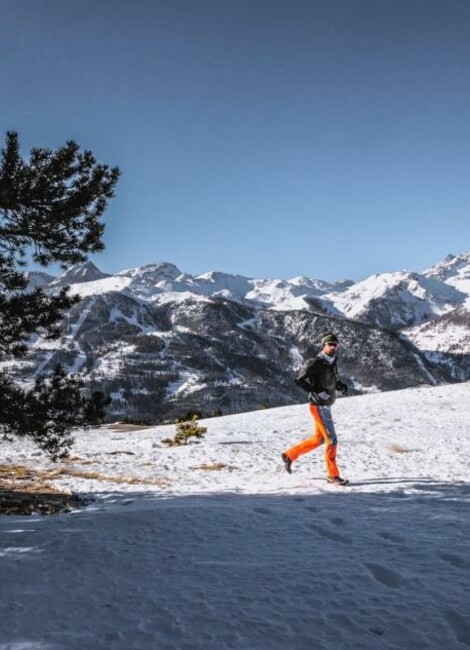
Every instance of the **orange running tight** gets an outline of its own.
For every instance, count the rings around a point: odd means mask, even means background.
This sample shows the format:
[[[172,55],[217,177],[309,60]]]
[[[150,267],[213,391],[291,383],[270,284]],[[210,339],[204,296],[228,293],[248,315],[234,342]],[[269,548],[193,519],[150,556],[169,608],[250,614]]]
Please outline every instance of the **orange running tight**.
[[[336,462],[337,438],[330,407],[324,406],[317,406],[310,404],[310,411],[314,419],[315,431],[313,436],[306,439],[284,452],[294,462],[299,456],[313,450],[325,442],[325,458],[328,477],[339,477],[339,471]]]

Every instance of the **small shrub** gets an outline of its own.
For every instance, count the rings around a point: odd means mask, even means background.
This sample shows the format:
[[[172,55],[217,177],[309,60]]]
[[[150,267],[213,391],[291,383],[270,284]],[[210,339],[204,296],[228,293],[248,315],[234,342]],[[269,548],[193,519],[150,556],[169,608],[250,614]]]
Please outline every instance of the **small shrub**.
[[[168,446],[178,446],[187,445],[191,440],[195,438],[199,439],[203,437],[208,428],[199,426],[198,421],[198,417],[195,413],[189,421],[181,420],[177,420],[177,431],[175,436],[173,439],[169,438],[163,439],[162,443]]]
[[[191,421],[193,418],[200,419],[204,417],[202,411],[192,410],[188,411],[176,421],[181,422]]]

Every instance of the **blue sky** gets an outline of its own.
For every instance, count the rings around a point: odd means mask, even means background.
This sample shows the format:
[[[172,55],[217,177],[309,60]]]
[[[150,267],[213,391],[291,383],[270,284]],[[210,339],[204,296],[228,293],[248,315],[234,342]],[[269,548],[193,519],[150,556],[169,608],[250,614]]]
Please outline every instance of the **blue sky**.
[[[94,152],[101,162],[120,166],[122,173],[115,198],[106,214],[106,251],[92,260],[107,272],[165,260],[192,274],[216,270],[252,276],[288,278],[303,275],[332,281],[343,278],[359,280],[372,273],[405,269],[422,271],[448,254],[470,250],[470,3],[454,0],[137,0],[90,0],[74,3],[57,0],[0,0],[0,129],[18,131],[25,155],[32,146],[56,147],[71,139]]]

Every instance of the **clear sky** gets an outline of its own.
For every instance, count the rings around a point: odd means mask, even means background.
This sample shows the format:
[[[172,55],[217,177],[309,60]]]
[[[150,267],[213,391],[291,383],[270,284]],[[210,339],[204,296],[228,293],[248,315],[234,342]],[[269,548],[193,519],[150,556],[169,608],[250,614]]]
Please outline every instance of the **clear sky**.
[[[107,272],[159,261],[171,262],[190,274],[216,270],[256,277],[288,278],[303,275],[332,281],[343,278],[359,280],[372,273],[405,269],[421,271],[447,255],[470,250],[470,2],[463,0],[145,0],[0,0],[0,129],[18,131],[25,155],[32,146],[56,147],[71,139],[94,152],[99,161],[122,168],[116,197],[106,214],[106,251],[92,260]]]

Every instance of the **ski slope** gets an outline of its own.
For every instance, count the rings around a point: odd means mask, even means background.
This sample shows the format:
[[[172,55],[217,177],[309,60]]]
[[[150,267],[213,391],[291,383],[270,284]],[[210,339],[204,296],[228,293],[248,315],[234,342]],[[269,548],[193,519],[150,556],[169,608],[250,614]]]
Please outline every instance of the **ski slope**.
[[[342,474],[352,482],[346,489],[327,485],[321,449],[302,457],[293,466],[293,475],[285,473],[279,454],[312,430],[307,405],[279,408],[206,420],[207,432],[200,444],[168,449],[160,441],[174,434],[174,426],[128,431],[112,426],[78,434],[71,461],[76,476],[62,475],[54,484],[95,496],[89,507],[53,517],[0,517],[1,592],[0,650],[357,650],[458,650],[470,646],[470,528],[469,513],[470,387],[468,383],[339,399],[333,410],[339,439],[338,462]],[[51,465],[28,442],[2,443],[0,462],[47,468]]]

